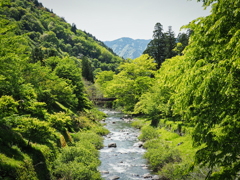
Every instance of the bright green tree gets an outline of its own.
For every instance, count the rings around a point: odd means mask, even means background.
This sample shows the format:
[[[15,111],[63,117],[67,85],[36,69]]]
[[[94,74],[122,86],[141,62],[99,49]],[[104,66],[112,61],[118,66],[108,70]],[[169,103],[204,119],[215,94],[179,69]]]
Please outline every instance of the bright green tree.
[[[239,139],[240,125],[239,121],[240,113],[239,99],[240,89],[239,83],[240,79],[240,47],[239,43],[240,35],[240,25],[239,21],[240,17],[240,0],[230,0],[226,1],[216,0],[204,0],[204,7],[212,6],[212,10],[210,16],[198,18],[185,27],[190,28],[192,32],[188,46],[184,49],[184,55],[175,57],[163,63],[158,75],[156,75],[156,86],[152,87],[149,92],[142,96],[139,103],[135,106],[135,110],[140,110],[154,116],[157,115],[159,119],[170,117],[176,119],[180,117],[181,122],[187,125],[194,127],[192,134],[193,141],[195,146],[199,147],[192,168],[196,165],[207,166],[210,170],[206,177],[208,179],[238,179],[239,175],[240,161],[239,162],[240,146]],[[152,111],[158,112],[156,114]]]
[[[102,84],[103,89],[104,93],[107,97],[116,97],[118,102],[122,104],[124,104],[125,111],[133,111],[134,106],[138,101],[142,94],[148,90],[153,84],[153,80],[154,80],[152,77],[155,73],[157,63],[154,63],[154,59],[149,57],[149,55],[143,55],[133,60],[129,59],[124,64],[120,65],[119,70],[121,72],[116,75],[114,75],[112,80]],[[106,74],[107,73],[103,72],[98,75],[99,78],[106,77]],[[108,74],[109,79],[111,79],[111,73]],[[100,79],[96,82],[101,82],[102,80]]]

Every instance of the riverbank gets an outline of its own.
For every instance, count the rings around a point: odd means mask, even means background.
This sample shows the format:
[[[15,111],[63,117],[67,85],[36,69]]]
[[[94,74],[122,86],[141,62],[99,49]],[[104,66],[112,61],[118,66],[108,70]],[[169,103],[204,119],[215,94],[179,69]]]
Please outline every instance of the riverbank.
[[[151,121],[146,119],[140,118],[136,118],[132,125],[137,128],[141,129],[141,133],[139,137],[144,143],[144,148],[146,148],[146,152],[144,153],[144,157],[148,160],[151,170],[158,174],[160,178],[165,179],[196,179],[200,180],[205,178],[209,169],[196,166],[192,172],[188,171],[193,163],[193,159],[195,154],[199,148],[194,147],[192,146],[193,142],[191,136],[191,128],[182,127],[181,131],[174,127],[179,127],[179,125],[173,122],[165,121],[161,120],[157,128],[150,126]]]

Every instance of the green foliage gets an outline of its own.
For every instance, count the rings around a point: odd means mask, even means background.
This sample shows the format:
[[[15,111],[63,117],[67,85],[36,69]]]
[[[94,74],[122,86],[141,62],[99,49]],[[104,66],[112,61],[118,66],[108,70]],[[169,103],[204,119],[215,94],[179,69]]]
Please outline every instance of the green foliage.
[[[138,101],[141,95],[147,91],[149,87],[153,86],[153,81],[154,79],[150,77],[155,74],[156,64],[152,61],[155,61],[147,55],[143,55],[133,60],[129,59],[125,63],[121,64],[119,68],[120,72],[116,75],[114,75],[112,80],[104,82],[103,84],[103,80],[111,79],[112,73],[101,72],[98,76],[100,79],[95,82],[102,84],[101,89],[102,87],[103,92],[106,97],[116,97],[118,103],[124,104],[124,111],[132,111],[135,105]]]
[[[148,159],[151,165],[151,168],[155,171],[161,170],[166,164],[177,162],[180,162],[181,160],[180,154],[178,150],[174,149],[166,143],[162,143],[164,142],[158,139],[154,139],[154,140],[147,141],[144,145],[145,148],[147,148],[147,152],[144,155],[144,157]]]
[[[53,174],[54,178],[77,179],[101,179],[101,176],[97,169],[97,168],[100,164],[100,162],[98,158],[99,157],[99,153],[98,148],[103,147],[103,138],[92,132],[85,132],[83,133],[79,132],[75,134],[73,134],[73,138],[75,143],[75,146],[69,147],[65,147],[54,163],[54,165]]]
[[[77,142],[87,141],[94,145],[96,149],[101,149],[103,146],[103,138],[96,134],[97,133],[91,132],[79,132],[73,135],[73,137],[74,141]]]
[[[106,134],[107,130],[101,127],[97,121],[103,118],[104,114],[99,113],[97,109],[87,110],[92,108],[92,104],[87,98],[84,85],[82,80],[81,59],[83,55],[88,57],[90,63],[94,58],[96,67],[101,71],[101,64],[102,62],[107,70],[115,70],[122,60],[114,55],[108,50],[90,37],[85,33],[75,27],[72,28],[68,23],[43,6],[36,0],[31,1],[25,0],[0,0],[0,102],[0,179],[49,179],[53,171],[53,163],[62,147],[75,146],[69,132],[78,132],[81,128],[90,129],[94,127],[97,134]],[[86,152],[91,149],[89,157],[94,159],[93,163],[87,167],[76,166],[76,161],[72,168],[76,167],[75,175],[79,174],[80,179],[100,179],[100,175],[97,171],[96,168],[99,163],[96,148],[91,143],[83,142],[86,146],[83,147],[78,144],[79,148],[84,149],[82,152]],[[94,142],[98,148],[102,147],[101,140],[95,140]],[[90,114],[84,113],[85,110]]]
[[[109,130],[104,127],[100,126],[98,126],[94,128],[93,129],[92,131],[99,135],[103,136],[108,134],[111,132]]]
[[[142,127],[141,131],[141,135],[139,137],[140,140],[145,141],[150,140],[156,138],[160,137],[159,136],[159,134],[156,129],[151,126],[146,126]]]
[[[87,80],[91,82],[93,82],[93,72],[91,62],[85,57],[83,57],[82,60],[82,76]]]
[[[239,92],[239,47],[238,43],[239,37],[239,15],[238,11],[239,5],[239,1],[204,1],[206,7],[212,3],[212,12],[209,16],[192,21],[187,27],[192,30],[189,45],[185,48],[183,57],[178,56],[164,62],[159,72],[156,76],[156,85],[140,98],[140,102],[135,107],[135,111],[145,113],[157,120],[171,118],[175,121],[181,121],[186,126],[193,127],[192,133],[193,145],[199,148],[195,156],[195,160],[193,166],[197,167],[200,163],[200,165],[209,167],[207,174],[205,172],[206,178],[221,179],[230,179],[237,177],[239,162],[238,158],[239,150],[237,140],[239,128],[239,100],[238,96]],[[220,171],[215,167],[220,167]]]
[[[143,53],[144,54],[148,54],[153,58],[154,58],[158,66],[158,70],[160,68],[162,64],[167,58],[171,58],[175,56],[176,56],[176,51],[174,51],[174,49],[176,45],[176,40],[174,32],[172,31],[172,27],[170,26],[168,27],[168,31],[164,33],[163,31],[163,27],[161,23],[156,23],[154,27],[153,36],[153,40],[151,40],[147,46],[147,47]],[[180,38],[178,38],[178,40],[183,40]],[[179,35],[181,37],[182,37],[180,33]]]
[[[59,113],[50,114],[48,118],[47,117],[47,121],[51,124],[49,125],[54,128],[55,129],[56,129],[61,132],[65,132],[67,128],[68,129],[71,129],[72,125],[72,122],[71,117],[63,112],[57,112]]]
[[[34,144],[36,142],[41,143],[45,143],[47,140],[52,139],[53,133],[54,133],[54,129],[49,127],[49,124],[46,122],[39,121],[38,119],[34,118],[23,118],[19,120],[22,122],[18,122],[18,125],[14,130],[22,134],[24,138],[26,138],[28,141],[28,146],[31,140]]]
[[[2,96],[0,99],[0,118],[1,118],[12,115],[13,114],[18,112],[17,109],[17,108],[19,104],[16,102],[14,100],[11,96]]]
[[[131,124],[131,126],[136,127],[134,128],[141,129],[145,124],[146,123],[142,120],[134,120]]]
[[[54,168],[53,175],[58,178],[71,179],[81,179],[85,180],[92,179],[102,179],[100,178],[100,174],[97,170],[97,167],[100,163],[100,161],[94,156],[92,152],[82,146],[78,146],[80,147],[65,147],[60,155],[56,160],[54,163]]]

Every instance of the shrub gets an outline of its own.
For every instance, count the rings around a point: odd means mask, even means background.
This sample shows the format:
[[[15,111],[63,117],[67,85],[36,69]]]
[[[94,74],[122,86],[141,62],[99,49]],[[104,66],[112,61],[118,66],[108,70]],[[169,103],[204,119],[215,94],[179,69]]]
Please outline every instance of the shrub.
[[[17,113],[17,106],[20,105],[16,102],[15,101],[11,96],[2,96],[0,99],[0,118],[2,117],[9,116],[15,113]]]
[[[23,137],[27,139],[28,141],[28,146],[30,142],[30,141],[35,142],[42,143],[46,142],[50,139],[52,139],[53,134],[55,130],[53,128],[49,127],[49,123],[47,122],[39,121],[37,118],[23,117],[18,120],[20,120],[19,124],[14,130],[21,133]]]
[[[99,135],[101,135],[101,136],[109,134],[109,130],[106,128],[102,126],[96,126],[96,127],[92,129],[92,131]]]
[[[59,156],[54,163],[54,166],[53,175],[58,178],[71,179],[79,179],[83,180],[96,179],[102,179],[100,178],[100,174],[97,170],[97,166],[101,163],[100,162],[95,156],[92,152],[81,146],[77,147],[65,147],[62,151],[62,152]]]
[[[79,132],[75,134],[74,133],[73,138],[75,142],[79,142],[88,141],[95,146],[95,148],[99,149],[103,147],[103,137],[100,137],[100,136],[93,132],[87,132],[85,133]]]
[[[151,126],[144,126],[141,130],[141,135],[139,137],[140,140],[145,141],[159,137],[159,135],[156,129]]]
[[[82,147],[88,150],[97,158],[98,158],[99,154],[99,152],[92,143],[87,140],[82,140],[84,141],[80,141],[75,144],[77,147]]]
[[[143,146],[149,149],[148,150],[144,155],[144,157],[148,159],[154,171],[160,170],[162,168],[167,164],[169,163],[180,162],[181,160],[180,156],[180,152],[172,147],[170,147],[167,143],[163,143],[163,141],[159,140],[150,140]]]
[[[78,128],[83,129],[91,129],[92,127],[91,123],[89,119],[85,114],[86,113],[81,113],[79,116],[75,117],[74,122],[74,128],[76,131],[80,129]]]
[[[144,124],[143,120],[137,120],[133,121],[131,125],[134,127],[138,129],[140,129],[144,126],[145,122]]]
[[[59,112],[57,113],[51,114],[47,119],[50,124],[50,126],[58,130],[58,131],[65,132],[67,127],[68,130],[69,128],[70,130],[72,125],[71,121],[71,117],[66,114],[63,112]]]

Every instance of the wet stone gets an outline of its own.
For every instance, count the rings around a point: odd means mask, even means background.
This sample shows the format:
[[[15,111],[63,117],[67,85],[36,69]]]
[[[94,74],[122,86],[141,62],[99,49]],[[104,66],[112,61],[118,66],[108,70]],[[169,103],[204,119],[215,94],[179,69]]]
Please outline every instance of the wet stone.
[[[99,173],[104,174],[109,174],[109,171],[102,171]]]
[[[149,173],[145,174],[144,173],[143,178],[152,178],[152,175]]]
[[[152,180],[160,180],[160,177],[158,175],[154,175],[152,178]]]
[[[116,148],[117,147],[116,143],[112,143],[108,144],[109,149],[111,147],[115,147]]]
[[[109,177],[109,180],[115,180],[120,178],[121,177],[114,175],[116,176],[113,176]]]

